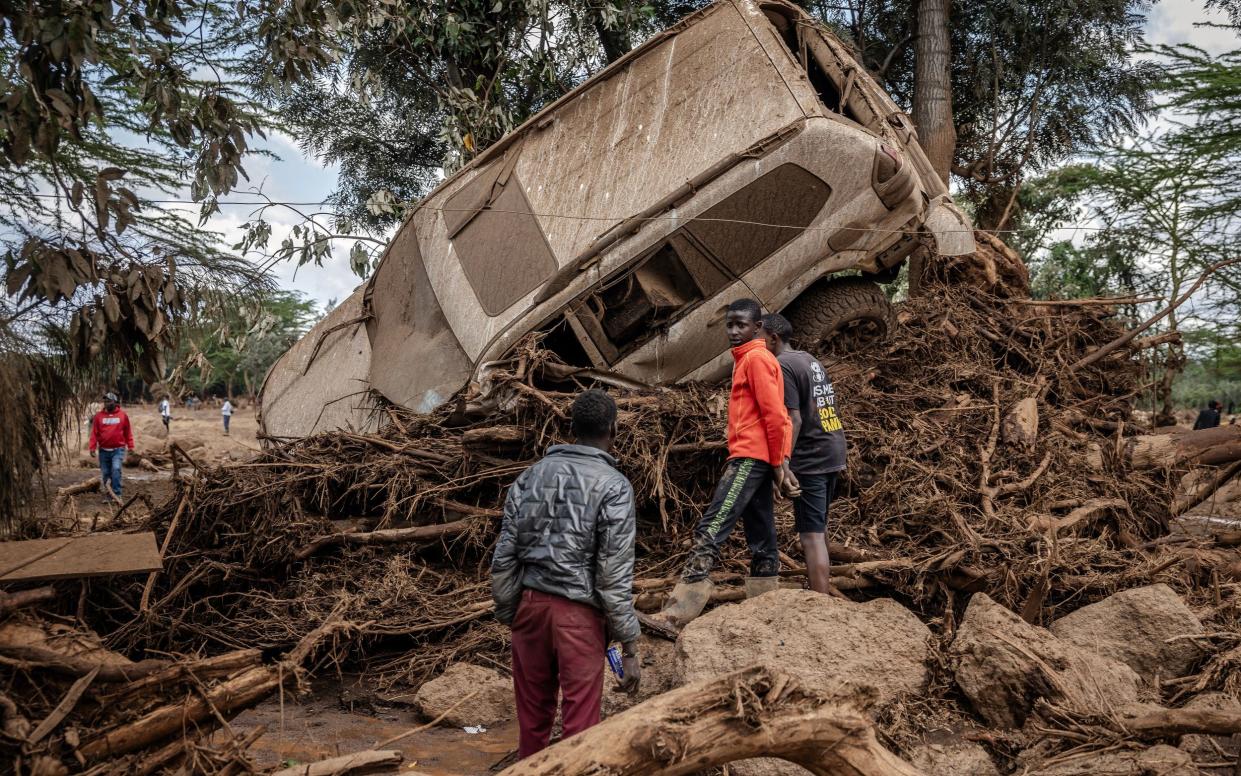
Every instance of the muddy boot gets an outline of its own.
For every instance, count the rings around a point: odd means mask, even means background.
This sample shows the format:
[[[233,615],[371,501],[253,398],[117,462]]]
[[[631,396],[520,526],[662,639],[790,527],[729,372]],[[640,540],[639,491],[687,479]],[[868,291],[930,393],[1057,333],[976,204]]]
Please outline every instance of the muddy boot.
[[[702,613],[715,586],[709,578],[696,582],[678,582],[668,599],[663,610],[656,616],[679,630]]]
[[[748,600],[768,592],[778,589],[780,580],[778,576],[771,576],[767,577],[748,577],[745,581],[745,593]]]

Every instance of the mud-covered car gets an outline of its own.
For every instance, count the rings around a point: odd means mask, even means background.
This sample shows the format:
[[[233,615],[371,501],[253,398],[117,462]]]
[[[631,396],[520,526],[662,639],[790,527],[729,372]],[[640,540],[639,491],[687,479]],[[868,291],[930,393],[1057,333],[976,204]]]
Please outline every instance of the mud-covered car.
[[[908,119],[831,33],[790,3],[722,0],[680,21],[549,106],[442,183],[409,214],[366,285],[274,367],[263,388],[262,417],[265,430],[273,436],[298,436],[336,426],[366,424],[371,388],[388,401],[420,411],[434,410],[533,332],[570,365],[606,370],[646,384],[723,377],[729,366],[722,310],[736,297],[753,297],[790,317],[804,342],[880,334],[889,324],[889,308],[879,282],[889,281],[926,234],[946,256],[973,252],[972,228],[932,169]]]

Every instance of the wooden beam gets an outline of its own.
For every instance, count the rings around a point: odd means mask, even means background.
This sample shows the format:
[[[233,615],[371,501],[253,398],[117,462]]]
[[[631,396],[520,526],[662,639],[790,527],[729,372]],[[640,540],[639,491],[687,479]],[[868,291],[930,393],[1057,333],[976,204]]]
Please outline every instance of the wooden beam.
[[[0,542],[0,582],[39,581],[150,572],[162,570],[162,562],[153,531],[133,534],[96,534],[78,537],[46,539],[11,542]]]

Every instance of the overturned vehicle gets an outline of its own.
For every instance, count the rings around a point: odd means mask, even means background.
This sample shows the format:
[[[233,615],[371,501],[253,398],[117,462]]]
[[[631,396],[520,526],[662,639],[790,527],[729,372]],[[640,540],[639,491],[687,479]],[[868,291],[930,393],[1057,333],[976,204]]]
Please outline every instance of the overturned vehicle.
[[[270,437],[296,437],[334,428],[364,428],[375,423],[374,396],[423,413],[439,407],[534,332],[567,364],[649,384],[723,377],[729,365],[722,313],[729,301],[748,295],[789,316],[805,343],[881,334],[889,325],[889,308],[879,282],[889,282],[925,235],[934,239],[938,254],[959,255],[974,251],[973,229],[929,164],[909,120],[832,34],[791,3],[720,0],[654,37],[526,122],[436,188],[406,218],[369,281],[276,363],[262,388],[262,428]]]

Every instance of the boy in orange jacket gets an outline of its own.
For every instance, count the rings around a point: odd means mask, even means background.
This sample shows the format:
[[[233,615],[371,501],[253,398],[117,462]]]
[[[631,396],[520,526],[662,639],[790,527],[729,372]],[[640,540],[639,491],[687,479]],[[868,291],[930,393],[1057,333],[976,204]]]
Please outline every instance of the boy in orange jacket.
[[[740,517],[751,554],[750,576],[746,581],[747,598],[778,587],[779,558],[774,518],[773,485],[789,495],[796,493],[796,481],[788,469],[788,458],[791,451],[791,422],[784,402],[784,382],[780,364],[767,348],[761,329],[762,312],[759,303],[747,298],[730,303],[726,316],[726,329],[735,362],[728,411],[728,464],[709,506],[696,529],[690,557],[661,617],[674,627],[682,627],[702,612],[714,586],[708,576],[718,559],[719,551]]]

